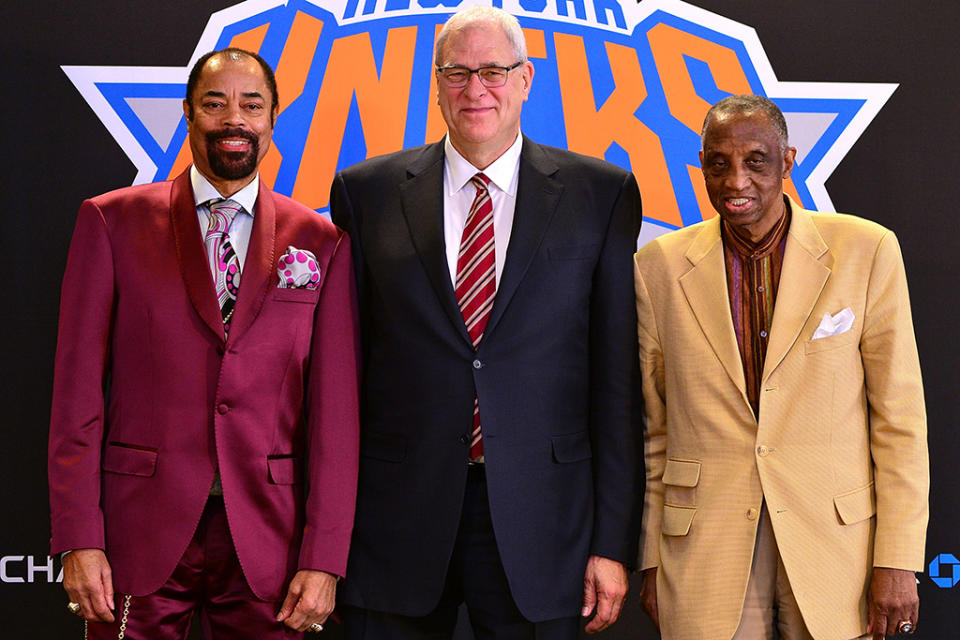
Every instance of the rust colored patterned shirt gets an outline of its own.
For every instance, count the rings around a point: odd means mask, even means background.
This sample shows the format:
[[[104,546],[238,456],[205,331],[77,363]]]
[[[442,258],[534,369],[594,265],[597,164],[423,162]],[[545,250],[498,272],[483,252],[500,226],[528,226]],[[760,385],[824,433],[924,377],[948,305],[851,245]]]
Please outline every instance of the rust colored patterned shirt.
[[[790,217],[790,206],[785,200],[785,213],[770,232],[760,242],[755,243],[737,234],[735,230],[723,221],[721,227],[728,292],[734,330],[736,335],[745,378],[747,395],[755,415],[759,420],[759,399],[760,385],[780,278]]]

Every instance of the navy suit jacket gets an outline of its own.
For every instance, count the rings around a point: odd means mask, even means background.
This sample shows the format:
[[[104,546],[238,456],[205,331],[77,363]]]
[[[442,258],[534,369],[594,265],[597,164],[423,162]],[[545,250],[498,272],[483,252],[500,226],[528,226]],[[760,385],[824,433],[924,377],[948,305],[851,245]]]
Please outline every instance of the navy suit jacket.
[[[332,219],[351,236],[360,300],[364,379],[361,397],[361,457],[357,514],[342,598],[347,604],[408,615],[425,615],[438,604],[455,541],[464,493],[475,390],[480,402],[490,509],[498,546],[513,597],[524,616],[535,621],[578,615],[587,558],[592,553],[633,565],[638,537],[633,521],[637,494],[638,382],[636,313],[631,264],[641,220],[640,196],[633,174],[607,163],[523,139],[514,225],[493,308],[479,349],[473,349],[457,305],[443,249],[443,143],[437,143],[365,161],[338,174],[331,190]]]

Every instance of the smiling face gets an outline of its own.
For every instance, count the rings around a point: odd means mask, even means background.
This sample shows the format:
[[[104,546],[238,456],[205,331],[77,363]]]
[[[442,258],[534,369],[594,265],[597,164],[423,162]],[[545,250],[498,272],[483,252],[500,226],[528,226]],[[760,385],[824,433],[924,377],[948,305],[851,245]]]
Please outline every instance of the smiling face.
[[[519,131],[521,108],[529,93],[533,75],[533,65],[528,61],[508,73],[506,84],[501,87],[484,87],[477,74],[471,74],[466,86],[455,88],[446,86],[442,77],[438,76],[438,103],[447,126],[451,144],[474,166],[483,169],[499,157],[514,142]],[[491,66],[510,67],[518,61],[508,38],[501,28],[493,23],[479,22],[451,34],[443,44],[443,50],[438,58],[440,66],[456,65],[472,69]]]
[[[783,180],[789,177],[797,149],[783,146],[777,130],[767,115],[757,112],[749,113],[718,114],[709,123],[704,135],[700,161],[710,201],[723,220],[735,228],[742,236],[758,242],[773,228],[785,211],[783,196]]]
[[[250,182],[269,147],[277,106],[272,104],[271,93],[262,69],[255,59],[245,56],[233,57],[216,54],[205,63],[191,97],[193,101],[192,118],[188,102],[184,100],[184,112],[187,117],[189,142],[195,166],[224,197],[230,196]]]

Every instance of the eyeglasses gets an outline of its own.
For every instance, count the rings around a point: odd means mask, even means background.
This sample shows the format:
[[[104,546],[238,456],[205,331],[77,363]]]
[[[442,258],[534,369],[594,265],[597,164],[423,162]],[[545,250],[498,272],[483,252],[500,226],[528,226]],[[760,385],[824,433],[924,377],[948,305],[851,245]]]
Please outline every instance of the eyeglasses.
[[[510,71],[522,65],[526,61],[522,60],[508,67],[500,66],[489,66],[476,69],[471,69],[462,66],[452,65],[436,68],[445,85],[451,88],[462,88],[468,84],[471,74],[476,73],[483,86],[490,88],[500,87],[505,85]]]

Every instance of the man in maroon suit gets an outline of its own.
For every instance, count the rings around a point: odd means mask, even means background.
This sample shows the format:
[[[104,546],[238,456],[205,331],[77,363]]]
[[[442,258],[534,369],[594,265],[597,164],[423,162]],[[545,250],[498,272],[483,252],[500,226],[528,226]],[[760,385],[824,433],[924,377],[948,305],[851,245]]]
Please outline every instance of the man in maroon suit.
[[[205,638],[298,638],[303,630],[318,630],[332,609],[338,576],[344,575],[354,512],[358,456],[356,306],[349,239],[323,216],[272,191],[259,180],[258,167],[269,146],[278,106],[274,73],[260,57],[234,48],[201,57],[191,73],[184,102],[193,166],[172,181],[122,189],[86,201],[80,209],[63,284],[49,451],[53,551],[64,555],[64,583],[74,611],[86,618],[90,638],[186,639],[193,612],[199,610]]]

